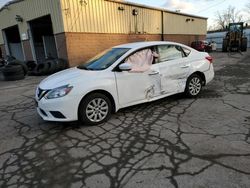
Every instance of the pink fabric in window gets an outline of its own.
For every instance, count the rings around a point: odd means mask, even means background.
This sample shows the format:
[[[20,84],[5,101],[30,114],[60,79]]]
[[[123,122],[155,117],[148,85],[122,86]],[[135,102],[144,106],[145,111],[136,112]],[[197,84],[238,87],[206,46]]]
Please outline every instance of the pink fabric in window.
[[[129,57],[128,58],[126,61],[126,63],[128,63],[132,65],[132,70],[129,72],[145,72],[149,70],[153,62],[153,58],[159,56],[155,53],[151,53],[153,52],[149,49],[147,49],[137,52]]]

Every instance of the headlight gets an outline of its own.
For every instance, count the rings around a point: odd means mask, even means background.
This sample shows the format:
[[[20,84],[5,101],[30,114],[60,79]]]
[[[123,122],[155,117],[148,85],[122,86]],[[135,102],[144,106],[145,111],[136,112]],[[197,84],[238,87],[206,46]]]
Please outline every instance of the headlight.
[[[68,85],[64,86],[61,87],[57,88],[56,88],[48,92],[45,96],[46,99],[51,99],[63,97],[70,93],[70,91],[71,91],[73,87]]]

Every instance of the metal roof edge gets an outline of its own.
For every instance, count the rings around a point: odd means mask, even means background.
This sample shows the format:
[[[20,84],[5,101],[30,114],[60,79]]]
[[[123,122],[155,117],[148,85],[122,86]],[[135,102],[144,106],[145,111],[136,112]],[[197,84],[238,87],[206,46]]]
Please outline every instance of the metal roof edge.
[[[135,6],[138,7],[147,8],[149,9],[162,11],[175,14],[179,15],[188,16],[196,18],[205,19],[207,20],[209,18],[205,17],[204,17],[196,15],[185,13],[178,12],[170,10],[163,8],[147,5],[131,2],[119,0],[106,0],[104,1],[108,1],[122,4]]]
[[[104,0],[107,1],[118,3],[129,5],[135,6],[138,7],[146,8],[154,10],[158,10],[174,14],[188,16],[196,18],[205,19],[207,20],[209,18],[205,17],[204,17],[196,15],[185,13],[177,12],[173,11],[163,8],[157,7],[141,4],[125,1],[115,0],[114,0]],[[7,3],[1,8],[0,7],[0,12],[5,9],[9,6],[13,4],[18,3],[23,1],[25,0],[13,0]]]
[[[22,1],[25,1],[23,0],[14,0],[10,1],[5,4],[0,8],[0,12],[5,9],[8,9],[8,5],[9,6],[12,4],[18,3]]]

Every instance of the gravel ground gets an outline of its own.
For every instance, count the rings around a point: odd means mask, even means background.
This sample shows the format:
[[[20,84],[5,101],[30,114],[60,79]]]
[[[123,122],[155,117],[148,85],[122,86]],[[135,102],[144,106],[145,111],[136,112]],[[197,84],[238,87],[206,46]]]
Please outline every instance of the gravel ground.
[[[247,53],[242,54],[213,53],[216,76],[212,83],[205,87],[200,97],[196,99],[188,99],[180,95],[170,97],[151,103],[144,104],[124,109],[113,115],[110,121],[99,126],[91,126],[81,125],[77,122],[69,123],[53,123],[43,121],[37,114],[35,109],[34,94],[36,86],[44,77],[29,77],[22,81],[10,82],[0,81],[0,187],[53,187],[58,188],[79,187],[104,188],[108,187],[147,188],[249,188],[250,184],[250,52]]]

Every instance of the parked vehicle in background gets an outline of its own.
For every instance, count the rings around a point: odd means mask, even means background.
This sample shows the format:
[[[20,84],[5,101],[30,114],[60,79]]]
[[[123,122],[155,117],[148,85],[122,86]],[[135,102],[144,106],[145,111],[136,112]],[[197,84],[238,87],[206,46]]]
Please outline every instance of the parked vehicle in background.
[[[116,112],[122,108],[142,103],[153,101],[175,94],[185,92],[188,97],[195,97],[199,95],[203,87],[213,79],[214,73],[212,59],[207,52],[199,52],[185,45],[171,42],[138,42],[117,46],[107,50],[79,66],[55,74],[42,81],[38,86],[36,92],[37,110],[39,114],[44,120],[53,121],[72,121],[79,120],[87,124],[93,125],[102,123],[109,119],[112,112]]]
[[[212,51],[212,47],[211,43],[210,43],[207,41],[195,41],[191,43],[191,47],[199,51],[206,52],[210,52]]]

